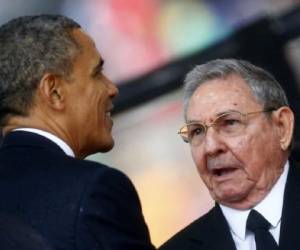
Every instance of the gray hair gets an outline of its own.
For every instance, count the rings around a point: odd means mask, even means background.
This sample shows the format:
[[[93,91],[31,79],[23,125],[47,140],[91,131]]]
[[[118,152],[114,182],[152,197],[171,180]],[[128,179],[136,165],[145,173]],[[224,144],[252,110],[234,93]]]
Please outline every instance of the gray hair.
[[[193,94],[200,85],[208,81],[216,79],[224,79],[231,75],[237,75],[241,77],[249,87],[257,101],[262,105],[265,110],[276,109],[282,106],[289,106],[288,101],[285,93],[281,86],[271,74],[264,70],[244,60],[230,59],[216,59],[204,64],[196,66],[195,68],[188,73],[185,79],[184,96],[184,111],[185,119],[190,99]]]
[[[40,15],[36,16],[25,16],[14,19],[5,24],[0,27],[0,122],[3,126],[7,117],[11,115],[18,115],[25,116],[28,114],[29,108],[33,105],[34,95],[41,79],[45,73],[51,73],[67,79],[72,72],[73,68],[72,60],[81,53],[81,47],[75,40],[71,33],[73,29],[80,28],[80,25],[74,21],[66,17],[58,15]]]

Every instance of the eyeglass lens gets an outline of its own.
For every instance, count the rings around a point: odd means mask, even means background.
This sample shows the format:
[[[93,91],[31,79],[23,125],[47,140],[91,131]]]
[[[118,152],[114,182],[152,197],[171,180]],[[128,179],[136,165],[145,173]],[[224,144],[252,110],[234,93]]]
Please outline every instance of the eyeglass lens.
[[[239,133],[243,130],[245,123],[245,115],[238,112],[229,112],[223,114],[216,118],[214,122],[210,124],[206,125],[200,122],[188,124],[181,129],[180,133],[184,141],[188,142],[194,145],[198,145],[202,143],[206,134],[208,127],[214,127],[214,130],[223,136],[231,136],[235,135]]]

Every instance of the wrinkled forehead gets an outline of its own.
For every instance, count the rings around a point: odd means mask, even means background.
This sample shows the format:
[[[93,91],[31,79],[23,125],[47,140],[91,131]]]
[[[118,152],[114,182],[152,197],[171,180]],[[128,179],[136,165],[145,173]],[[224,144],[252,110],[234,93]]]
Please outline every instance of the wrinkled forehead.
[[[250,88],[240,76],[233,75],[226,78],[210,80],[204,83],[198,87],[191,97],[187,110],[186,116],[187,120],[212,120],[221,113],[231,110],[235,110],[244,113],[261,109],[262,105],[258,103]]]

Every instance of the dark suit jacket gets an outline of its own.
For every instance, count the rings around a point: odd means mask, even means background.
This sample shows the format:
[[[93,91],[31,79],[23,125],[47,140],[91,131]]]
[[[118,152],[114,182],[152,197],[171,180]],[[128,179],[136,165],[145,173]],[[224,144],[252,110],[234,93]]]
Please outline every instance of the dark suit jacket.
[[[149,250],[154,248],[150,242],[148,230],[143,217],[139,200],[136,191],[128,178],[119,171],[91,161],[76,159],[68,156],[54,143],[46,138],[30,132],[18,131],[9,134],[5,137],[0,152],[0,211],[20,218],[26,223],[40,232],[56,250],[105,250]]]
[[[217,205],[206,214],[195,221],[171,238],[158,249],[163,250],[220,250],[224,249],[229,250],[235,250],[236,248],[230,232],[229,226],[219,206]],[[285,190],[280,233],[279,247],[283,250],[293,250],[300,249],[300,234],[299,230],[300,224],[300,170],[295,166],[291,166],[288,176],[287,183]]]
[[[6,214],[0,214],[0,241],[1,245],[0,246],[1,250],[53,250],[48,242],[41,236],[39,232],[38,232],[18,218],[9,216]]]

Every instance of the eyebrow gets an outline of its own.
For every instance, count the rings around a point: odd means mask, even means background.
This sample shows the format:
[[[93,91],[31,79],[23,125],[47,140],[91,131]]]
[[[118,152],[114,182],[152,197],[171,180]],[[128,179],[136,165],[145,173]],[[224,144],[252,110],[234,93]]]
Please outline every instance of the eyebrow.
[[[186,124],[195,123],[203,123],[201,121],[197,120],[188,120],[187,119]]]
[[[239,111],[234,109],[230,109],[219,113],[217,113],[216,118],[227,113],[234,112],[241,112]]]
[[[233,109],[228,109],[230,110],[223,111],[216,114],[214,119],[216,119],[216,118],[229,112],[241,112]],[[186,124],[193,123],[203,123],[205,122],[198,120],[194,120],[195,119],[191,120],[187,120]]]
[[[90,75],[95,76],[103,70],[104,60],[102,59],[100,59],[97,65],[93,68],[92,73],[92,74]]]

